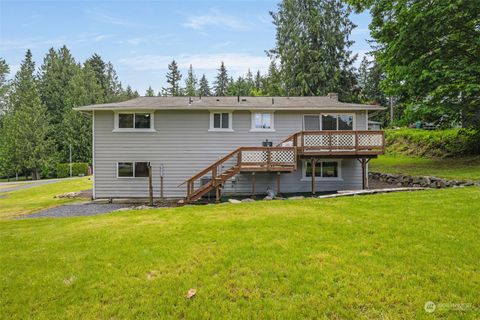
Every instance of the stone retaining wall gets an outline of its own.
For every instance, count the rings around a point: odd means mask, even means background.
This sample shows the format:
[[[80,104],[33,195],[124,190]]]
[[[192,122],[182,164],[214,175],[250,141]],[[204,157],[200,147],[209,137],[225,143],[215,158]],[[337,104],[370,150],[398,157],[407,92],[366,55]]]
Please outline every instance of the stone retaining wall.
[[[479,185],[480,187],[480,182],[469,181],[453,180],[449,180],[441,178],[429,176],[415,176],[395,174],[382,173],[374,172],[368,172],[369,179],[384,182],[401,187],[420,187],[437,188],[441,188],[461,186],[466,186]]]

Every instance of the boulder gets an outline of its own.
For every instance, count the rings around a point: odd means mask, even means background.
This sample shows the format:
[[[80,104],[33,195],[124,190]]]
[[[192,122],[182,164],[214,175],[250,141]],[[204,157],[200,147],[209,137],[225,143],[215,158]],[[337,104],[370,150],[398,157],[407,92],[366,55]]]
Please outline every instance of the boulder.
[[[237,204],[241,203],[241,201],[236,199],[228,199],[228,202],[232,204]]]
[[[294,197],[289,197],[288,200],[301,200],[306,198],[303,196],[292,196]]]
[[[244,198],[246,199],[242,199],[241,202],[255,202],[255,200],[251,198]]]

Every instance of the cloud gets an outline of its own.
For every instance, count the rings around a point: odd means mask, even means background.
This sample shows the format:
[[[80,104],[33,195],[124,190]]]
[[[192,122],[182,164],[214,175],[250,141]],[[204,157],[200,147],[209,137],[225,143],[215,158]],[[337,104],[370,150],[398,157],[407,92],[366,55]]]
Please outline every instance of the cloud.
[[[230,16],[215,9],[211,9],[209,13],[204,15],[197,15],[188,17],[186,22],[181,25],[196,30],[201,30],[207,27],[214,26],[218,27],[222,27],[234,30],[247,30],[251,28],[251,23],[239,19],[233,16]]]
[[[143,27],[144,25],[131,22],[124,18],[118,17],[106,12],[99,9],[88,9],[83,12],[87,15],[87,17],[97,22],[118,26],[127,27]]]
[[[130,67],[136,70],[166,70],[168,65],[174,58],[181,69],[187,69],[191,63],[195,70],[215,70],[219,68],[221,61],[223,61],[230,75],[236,75],[246,73],[249,68],[253,71],[258,70],[265,72],[268,68],[270,61],[268,57],[264,55],[255,55],[243,53],[222,53],[218,54],[186,54],[175,57],[162,55],[146,55],[136,56],[120,59],[119,63]]]

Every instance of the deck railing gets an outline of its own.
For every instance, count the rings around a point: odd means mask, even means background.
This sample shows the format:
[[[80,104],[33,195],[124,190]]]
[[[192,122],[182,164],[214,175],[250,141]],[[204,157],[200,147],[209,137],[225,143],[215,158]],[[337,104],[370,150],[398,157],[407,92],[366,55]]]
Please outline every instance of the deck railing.
[[[334,131],[304,131],[293,134],[280,144],[282,146],[292,146],[297,147],[300,154],[339,155],[351,154],[352,155],[359,155],[382,154],[384,151],[384,131],[347,131],[349,130],[339,131]]]

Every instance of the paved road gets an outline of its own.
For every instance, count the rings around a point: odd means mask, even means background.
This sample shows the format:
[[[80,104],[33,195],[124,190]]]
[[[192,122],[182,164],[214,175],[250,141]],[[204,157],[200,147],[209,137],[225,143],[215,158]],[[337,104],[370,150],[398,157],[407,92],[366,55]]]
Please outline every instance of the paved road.
[[[78,179],[78,176],[73,178],[49,179],[42,180],[28,181],[23,181],[1,182],[0,185],[0,193],[4,193],[33,187],[57,182],[62,181],[74,179]]]

